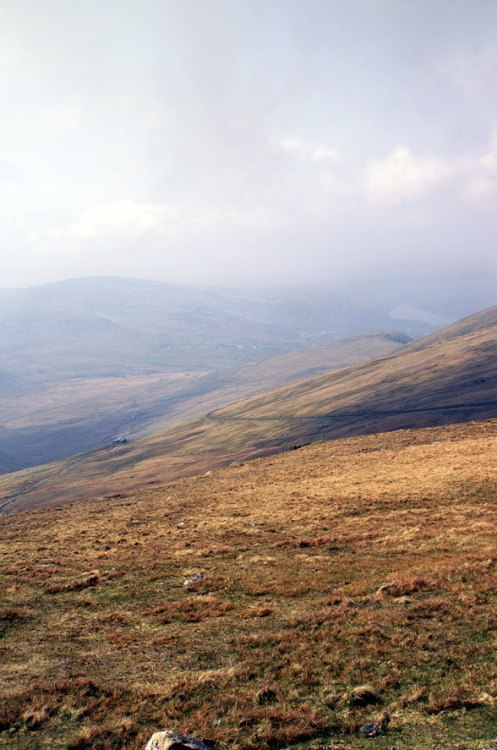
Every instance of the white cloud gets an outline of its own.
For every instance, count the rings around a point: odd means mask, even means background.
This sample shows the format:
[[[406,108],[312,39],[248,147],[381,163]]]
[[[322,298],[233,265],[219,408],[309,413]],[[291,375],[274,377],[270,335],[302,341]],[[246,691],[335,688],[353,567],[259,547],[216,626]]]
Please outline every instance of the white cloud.
[[[380,256],[388,267],[419,263],[419,248],[436,244],[441,269],[458,255],[472,268],[475,257],[475,230],[480,232],[481,258],[494,257],[497,142],[491,140],[497,121],[497,101],[493,94],[497,81],[497,3],[484,0],[476,14],[467,3],[342,0],[304,4],[285,0],[256,4],[251,0],[186,3],[181,0],[131,0],[120,5],[99,2],[34,4],[31,0],[0,4],[0,19],[5,42],[0,50],[1,105],[0,144],[0,271],[3,283],[23,284],[38,280],[34,257],[46,278],[81,273],[131,273],[148,259],[147,273],[183,279],[202,269],[238,280],[258,273],[265,284],[281,277],[293,264],[295,277],[333,278],[340,267],[376,268]]]
[[[449,56],[438,61],[434,66],[435,72],[450,82],[451,85],[458,89],[466,96],[471,99],[475,99],[487,94],[492,96],[497,80],[497,57],[494,44],[476,53],[462,53],[456,56]]]
[[[66,101],[62,103],[58,102],[44,107],[38,115],[36,125],[38,129],[42,128],[47,131],[52,132],[55,130],[74,130],[80,126],[82,121],[82,116],[81,107],[75,102]]]
[[[148,232],[161,231],[167,223],[177,223],[181,221],[181,212],[176,208],[162,205],[140,204],[130,199],[124,199],[93,207],[83,212],[75,222],[61,227],[53,227],[38,229],[31,233],[28,240],[35,241],[41,238],[57,239],[86,238],[123,235],[130,236],[135,236]]]
[[[156,235],[164,237],[176,237],[181,233],[188,233],[209,225],[213,226],[224,224],[246,229],[264,226],[269,220],[268,212],[263,210],[255,211],[237,211],[230,209],[225,210],[214,208],[199,209],[192,207],[174,205],[137,203],[130,198],[92,207],[82,213],[76,221],[69,224],[35,229],[27,238],[29,243],[57,240],[89,240],[98,238],[131,239],[145,235]]]
[[[482,166],[489,170],[497,172],[497,136],[492,139],[489,150],[487,152],[479,161]]]
[[[379,202],[396,203],[408,199],[422,198],[435,187],[447,181],[453,176],[454,168],[447,160],[431,156],[416,156],[406,145],[398,145],[388,157],[382,160],[372,160],[367,167],[366,189],[372,199]]]
[[[302,137],[287,137],[276,142],[283,150],[291,155],[295,158],[302,161],[309,161],[317,163],[328,162],[336,162],[340,160],[340,153],[337,149],[322,145],[316,145],[307,143]]]
[[[491,140],[489,146],[484,155],[479,158],[470,160],[464,160],[467,177],[467,182],[464,196],[475,206],[479,205],[493,209],[493,202],[497,194],[497,138],[495,135]]]

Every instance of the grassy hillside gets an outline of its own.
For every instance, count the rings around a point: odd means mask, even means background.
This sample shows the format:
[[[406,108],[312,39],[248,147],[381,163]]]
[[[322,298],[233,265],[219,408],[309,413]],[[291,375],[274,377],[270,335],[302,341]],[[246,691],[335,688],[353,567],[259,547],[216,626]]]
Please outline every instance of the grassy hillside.
[[[297,348],[375,330],[392,328],[388,310],[359,304],[335,294],[313,290],[232,290],[195,288],[142,280],[105,277],[69,280],[26,289],[0,289],[0,368],[22,376],[27,382],[42,382],[79,377],[116,377],[151,374],[166,371],[202,371],[235,367]],[[415,337],[433,330],[431,324],[397,320],[395,325],[411,329],[410,337]]]
[[[0,679],[0,747],[5,749],[142,750],[151,732],[168,727],[204,740],[216,749],[256,750],[292,746],[297,750],[391,748],[477,750],[494,745],[497,675],[495,666],[497,510],[495,502],[497,486],[497,420],[420,430],[393,432],[322,443],[137,492],[117,494],[74,505],[17,514],[0,520],[0,620],[2,669]],[[201,573],[202,579],[185,586],[184,582]],[[366,732],[379,734],[374,741],[360,733]]]
[[[453,408],[467,412],[466,418],[472,415],[473,404],[476,413],[480,402],[488,410],[497,405],[497,306],[412,344],[394,353],[340,372],[305,381],[234,405],[218,412],[216,418],[223,419],[239,418],[252,419],[318,417],[339,422],[342,415],[352,415],[361,420],[361,429],[367,420],[385,427],[383,420],[392,414],[404,420],[407,413],[435,410],[439,417],[427,416],[428,420],[439,419],[442,424]],[[414,415],[413,427],[426,417]]]
[[[185,406],[183,419],[202,413],[194,409],[196,398],[225,385],[227,372],[276,356],[360,333],[392,327],[387,304],[376,306],[322,290],[241,290],[205,289],[132,279],[112,278],[89,278],[64,281],[26,289],[0,289],[0,473],[9,472],[72,455],[101,446],[124,431],[134,436],[170,425],[180,403]],[[432,325],[408,320],[395,320],[401,331],[408,329],[412,338],[434,329]],[[232,388],[231,401],[260,392],[265,388],[245,387],[238,393]],[[264,387],[275,388],[292,378],[270,379]],[[215,408],[227,402],[215,398],[209,408]],[[324,363],[314,356],[316,372]],[[380,348],[362,359],[391,349]],[[249,375],[238,382],[247,387]],[[303,368],[301,377],[314,373]],[[216,372],[209,380],[202,376]],[[289,361],[281,369],[290,370]],[[234,383],[230,374],[226,381]]]
[[[237,461],[282,451],[307,442],[395,429],[447,424],[497,416],[497,308],[491,308],[429,337],[405,346],[396,352],[332,373],[316,376],[210,412],[207,416],[138,440],[114,450],[104,449],[67,461],[1,477],[0,486],[5,510],[13,511],[45,504],[57,504],[94,495],[108,494],[205,471]]]
[[[2,412],[2,428],[0,432],[0,472],[9,472],[41,464],[111,443],[114,438],[124,435],[128,438],[156,432],[167,427],[201,415],[226,404],[316,373],[342,367],[395,350],[409,340],[406,335],[382,331],[301,349],[237,368],[206,373],[198,372],[164,372],[155,374],[99,378],[95,377],[52,381],[34,389],[25,388],[19,392],[16,379],[0,377],[0,387],[4,384],[4,394],[0,401]]]

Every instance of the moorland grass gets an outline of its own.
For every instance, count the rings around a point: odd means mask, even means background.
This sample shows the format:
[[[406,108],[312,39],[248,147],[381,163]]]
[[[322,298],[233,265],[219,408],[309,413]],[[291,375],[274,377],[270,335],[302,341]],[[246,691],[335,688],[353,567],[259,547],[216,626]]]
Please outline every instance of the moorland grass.
[[[163,487],[10,516],[0,520],[1,653],[0,748],[141,749],[152,732],[168,727],[204,740],[214,748],[366,748],[467,748],[477,750],[493,745],[497,732],[497,669],[495,662],[497,618],[497,421],[375,435],[315,445],[176,482]],[[367,724],[375,724],[375,740],[360,733]],[[186,587],[183,582],[200,571],[204,578]]]

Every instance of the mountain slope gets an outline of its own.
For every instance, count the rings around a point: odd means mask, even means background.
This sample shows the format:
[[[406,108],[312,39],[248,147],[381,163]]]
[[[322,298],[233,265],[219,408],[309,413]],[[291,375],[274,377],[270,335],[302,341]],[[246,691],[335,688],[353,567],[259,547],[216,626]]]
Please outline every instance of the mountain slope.
[[[224,418],[315,417],[339,418],[341,414],[351,414],[366,418],[386,415],[390,412],[401,414],[410,410],[433,410],[442,412],[446,409],[461,408],[470,411],[473,404],[490,405],[497,397],[497,307],[490,309],[407,346],[400,351],[337,373],[310,380],[269,393],[232,406],[217,413],[216,418]]]
[[[494,745],[497,692],[495,657],[497,510],[497,419],[482,422],[368,436],[323,443],[150,489],[0,519],[0,622],[2,665],[0,676],[0,749],[142,750],[152,732],[168,727],[205,741],[211,747],[268,750],[287,747],[304,750],[410,747],[480,750]],[[375,739],[363,735],[368,725]]]
[[[410,339],[402,333],[379,332],[300,349],[231,370],[226,369],[205,374],[172,372],[122,377],[82,378],[48,383],[34,390],[15,388],[17,380],[0,376],[0,386],[4,385],[4,395],[0,402],[2,421],[0,432],[0,471],[4,473],[42,464],[111,443],[114,438],[125,435],[127,439],[152,433],[198,416],[228,403],[316,373],[346,366],[397,349]]]
[[[201,473],[232,462],[289,449],[300,444],[325,439],[404,428],[446,424],[497,416],[497,307],[447,327],[445,338],[442,332],[409,345],[392,354],[330,374],[317,376],[211,412],[208,416],[113,449],[104,449],[69,460],[0,478],[0,488],[4,497],[5,510],[16,510],[40,504],[56,504],[90,496],[118,492],[149,483],[163,482],[182,476]]]
[[[238,290],[206,289],[133,279],[99,277],[64,281],[26,289],[0,289],[0,367],[38,383],[61,378],[125,376],[150,374],[170,369],[174,371],[203,371],[238,366],[300,347],[392,327],[387,309],[377,309],[345,300],[336,295],[315,290]],[[431,325],[397,320],[396,329],[412,328],[411,338],[435,329]]]
[[[359,303],[338,293],[314,289],[230,290],[197,288],[133,279],[99,277],[64,281],[26,289],[0,289],[0,472],[9,472],[90,450],[107,443],[124,432],[135,437],[174,424],[180,409],[184,419],[203,413],[194,407],[195,401],[225,385],[236,385],[229,371],[285,353],[373,330],[388,329],[393,325],[387,306]],[[263,387],[248,387],[249,373],[229,392],[232,401],[290,382],[291,377],[268,378]],[[432,324],[396,319],[396,327],[414,337],[433,330]],[[345,361],[346,365],[391,349],[381,346],[375,350],[369,345],[365,354]],[[205,411],[221,406],[225,401],[215,398]],[[312,374],[312,369],[302,367],[301,377]],[[291,358],[280,370],[291,372]],[[315,372],[324,366],[316,357]]]

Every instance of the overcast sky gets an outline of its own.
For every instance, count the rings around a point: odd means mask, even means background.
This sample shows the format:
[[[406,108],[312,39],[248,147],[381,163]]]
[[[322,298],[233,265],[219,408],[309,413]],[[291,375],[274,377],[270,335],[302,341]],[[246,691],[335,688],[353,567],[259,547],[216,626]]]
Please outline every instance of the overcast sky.
[[[0,286],[24,286],[77,276],[120,275],[196,284],[239,285],[411,278],[497,280],[497,2],[493,0],[71,0],[0,0]]]

